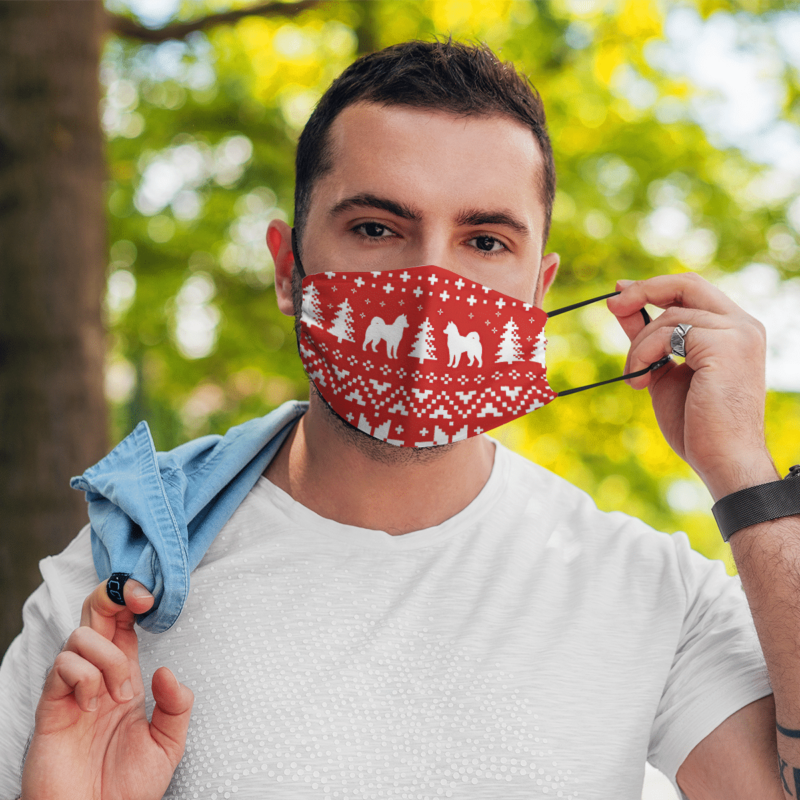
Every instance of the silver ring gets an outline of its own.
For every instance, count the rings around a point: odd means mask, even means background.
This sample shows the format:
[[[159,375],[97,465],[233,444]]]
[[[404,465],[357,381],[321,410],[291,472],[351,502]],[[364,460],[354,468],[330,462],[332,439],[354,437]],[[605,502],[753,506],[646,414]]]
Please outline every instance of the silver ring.
[[[671,335],[670,342],[672,350],[672,354],[685,358],[686,357],[685,338],[689,331],[694,326],[687,324],[679,324],[674,329]]]

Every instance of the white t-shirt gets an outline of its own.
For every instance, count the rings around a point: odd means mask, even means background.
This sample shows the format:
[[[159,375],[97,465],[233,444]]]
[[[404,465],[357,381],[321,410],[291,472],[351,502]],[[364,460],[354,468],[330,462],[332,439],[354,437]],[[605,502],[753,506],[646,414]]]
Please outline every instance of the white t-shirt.
[[[625,514],[599,512],[586,493],[498,445],[492,475],[478,497],[461,512],[437,527],[397,536],[340,524],[317,516],[262,477],[219,535],[192,576],[192,591],[177,625],[159,636],[138,631],[145,686],[159,665],[168,665],[196,696],[186,751],[166,798],[342,799],[411,798],[639,800],[646,758],[672,779],[689,751],[734,711],[770,693],[763,659],[741,585],[721,565],[692,552],[685,534],[661,534]],[[25,630],[9,649],[0,674],[0,797],[14,797],[19,785],[19,766],[46,670],[79,619],[81,602],[96,584],[87,529],[60,555],[40,562],[45,582],[25,606]]]

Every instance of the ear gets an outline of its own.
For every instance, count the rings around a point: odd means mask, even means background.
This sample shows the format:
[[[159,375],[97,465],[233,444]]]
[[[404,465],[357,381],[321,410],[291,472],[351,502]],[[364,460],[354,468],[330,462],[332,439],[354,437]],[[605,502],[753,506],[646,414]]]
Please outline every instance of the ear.
[[[549,253],[543,257],[540,269],[535,297],[535,305],[541,307],[546,293],[552,284],[556,276],[560,262],[560,256],[555,253]]]
[[[276,219],[270,222],[267,230],[266,241],[274,262],[275,280],[275,285],[279,309],[284,314],[288,316],[294,316],[292,293],[292,275],[294,267],[294,259],[291,242],[291,228],[284,221]]]

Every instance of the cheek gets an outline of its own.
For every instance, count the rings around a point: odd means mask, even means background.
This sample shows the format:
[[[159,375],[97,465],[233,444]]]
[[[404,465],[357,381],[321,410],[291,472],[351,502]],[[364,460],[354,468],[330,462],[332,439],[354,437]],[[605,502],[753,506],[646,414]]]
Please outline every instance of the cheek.
[[[526,273],[520,280],[518,296],[526,302],[536,304],[536,301],[540,301],[543,293],[540,291],[539,276],[539,270]]]

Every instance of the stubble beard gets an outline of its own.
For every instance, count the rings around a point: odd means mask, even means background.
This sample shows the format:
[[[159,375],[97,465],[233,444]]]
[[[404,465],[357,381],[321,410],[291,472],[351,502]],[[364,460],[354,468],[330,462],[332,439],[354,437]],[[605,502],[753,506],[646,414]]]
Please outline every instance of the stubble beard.
[[[373,437],[354,426],[336,413],[323,397],[306,371],[309,382],[311,403],[317,402],[326,411],[325,418],[333,432],[346,444],[354,447],[363,455],[379,463],[390,465],[425,465],[439,460],[452,451],[456,443],[451,443],[426,447],[399,447]],[[292,271],[292,293],[294,316],[294,329],[299,353],[301,331],[302,301],[302,280],[296,267]]]

